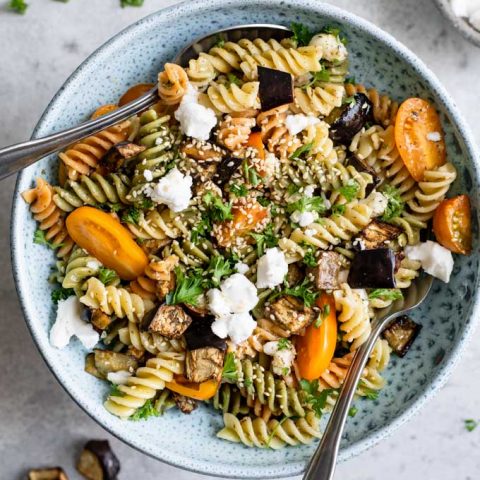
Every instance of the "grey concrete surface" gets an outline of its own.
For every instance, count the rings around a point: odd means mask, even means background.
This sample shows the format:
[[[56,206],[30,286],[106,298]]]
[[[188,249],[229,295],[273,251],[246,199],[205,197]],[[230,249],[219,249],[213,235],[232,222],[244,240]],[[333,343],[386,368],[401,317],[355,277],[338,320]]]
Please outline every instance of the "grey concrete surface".
[[[36,350],[22,318],[10,270],[9,233],[10,207],[15,178],[0,182],[0,200],[4,207],[0,219],[0,268],[3,273],[0,289],[0,480],[23,479],[29,466],[62,465],[74,480],[80,477],[74,472],[74,462],[82,442],[89,438],[109,438],[122,462],[121,478],[141,480],[166,479],[179,480],[208,478],[181,471],[147,457],[112,438],[76,406],[53,377]],[[141,17],[175,2],[170,0],[146,0],[143,8],[119,8],[119,0],[71,0],[66,4],[50,0],[27,0],[31,5],[25,17],[7,13],[4,7],[6,0],[0,0],[0,147],[27,138],[47,103],[69,74],[87,55],[115,33]],[[402,427],[391,437],[359,457],[339,466],[336,478],[344,480],[401,480],[405,479],[472,480],[480,479],[480,429],[468,434],[463,425],[464,418],[480,418],[479,398],[480,353],[473,341],[446,387],[407,425]],[[429,0],[340,0],[333,3],[364,17],[390,32],[418,54],[436,73],[452,95],[480,141],[480,50],[470,45],[446,23]]]

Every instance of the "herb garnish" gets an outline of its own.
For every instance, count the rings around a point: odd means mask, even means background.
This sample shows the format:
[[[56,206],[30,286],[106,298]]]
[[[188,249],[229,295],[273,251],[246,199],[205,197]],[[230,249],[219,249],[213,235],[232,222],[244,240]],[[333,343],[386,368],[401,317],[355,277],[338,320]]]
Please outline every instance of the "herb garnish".
[[[233,217],[231,212],[232,206],[231,202],[225,204],[220,197],[216,195],[211,192],[207,192],[203,197],[203,201],[207,209],[207,214],[212,221],[217,222],[221,222],[227,220],[234,218]]]
[[[469,432],[471,432],[477,428],[479,424],[479,422],[473,419],[466,419],[465,421],[464,419],[465,429]]]
[[[305,144],[295,150],[293,154],[289,157],[291,161],[292,160],[296,159],[303,155],[308,155],[308,154],[313,147],[313,141],[309,143]]]
[[[10,10],[14,10],[17,13],[21,14],[25,14],[26,11],[29,5],[23,0],[10,0],[8,7]]]
[[[129,207],[123,214],[121,218],[122,222],[127,223],[134,224],[138,224],[138,223],[140,219],[140,212],[137,208],[133,207]]]
[[[74,290],[70,288],[65,288],[61,287],[61,288],[56,289],[51,292],[51,298],[53,302],[53,303],[57,304],[59,301],[64,300],[75,294]]]
[[[314,324],[315,327],[318,328],[320,327],[326,317],[327,318],[330,314],[330,305],[328,304],[326,304],[322,309],[317,319]]]
[[[276,432],[287,419],[292,417],[289,417],[285,416],[280,420],[278,422],[272,430],[267,440],[266,445],[268,447],[270,447],[271,441],[272,441],[274,437]]]
[[[300,385],[303,391],[306,392],[306,403],[310,404],[318,417],[321,417],[323,409],[324,409],[327,403],[328,398],[336,389],[326,389],[320,392],[318,391],[319,387],[319,383],[318,380],[309,381],[304,379],[300,380]]]
[[[242,82],[241,81],[236,75],[232,73],[228,73],[227,75],[227,79],[229,83],[230,84],[241,85]]]
[[[37,229],[34,233],[34,238],[33,242],[36,244],[43,245],[48,247],[52,249],[55,249],[61,247],[64,243],[60,243],[56,244],[53,242],[47,240],[46,237],[45,232],[39,229]]]
[[[359,409],[354,406],[352,406],[349,410],[348,415],[351,417],[355,417],[356,413],[357,415],[358,410]]]
[[[289,295],[301,299],[306,307],[311,307],[314,303],[319,295],[319,292],[313,291],[313,286],[306,277],[301,283],[293,287],[289,287],[286,283],[284,284],[285,288],[272,294],[269,298],[270,301],[282,296]]]
[[[143,6],[144,0],[121,0],[121,7],[123,8],[127,6],[139,7]]]
[[[357,83],[355,77],[347,77],[345,80],[345,84],[355,84]]]
[[[191,231],[190,237],[190,241],[195,244],[199,242],[199,237],[206,237],[211,230],[211,223],[209,218],[202,218],[202,219]]]
[[[234,194],[235,196],[239,197],[243,197],[247,195],[248,191],[247,187],[243,184],[232,184],[229,188],[230,192]]]
[[[354,96],[351,96],[344,98],[342,102],[343,105],[349,104],[350,105],[355,105],[356,101],[355,97]]]
[[[222,375],[222,379],[233,383],[237,382],[238,378],[238,373],[235,360],[235,356],[232,352],[228,352],[226,355],[223,368]]]
[[[210,277],[209,282],[210,286],[217,287],[220,283],[223,277],[231,275],[234,271],[233,266],[228,258],[226,259],[220,255],[217,255],[211,258],[206,274],[207,277]]]
[[[323,197],[314,196],[312,197],[303,197],[300,199],[287,205],[287,213],[293,213],[294,211],[305,212],[316,212],[322,215],[326,210]]]
[[[360,380],[359,384],[359,388],[361,388],[363,392],[365,397],[370,400],[377,400],[379,395],[379,391],[371,388],[367,387],[364,381]]]
[[[396,217],[400,216],[404,209],[404,203],[400,196],[400,192],[396,188],[392,186],[387,184],[382,190],[382,194],[386,197],[388,201],[387,206],[385,210],[381,219],[385,221],[389,221]]]
[[[344,197],[347,202],[351,202],[356,196],[360,190],[360,186],[358,182],[352,179],[350,179],[346,184],[338,189],[339,193]]]
[[[293,183],[287,187],[287,192],[289,195],[293,195],[299,192],[301,188],[302,187],[297,185]]]
[[[397,289],[389,289],[382,288],[376,289],[371,291],[368,295],[368,299],[380,299],[385,301],[390,300],[392,301],[403,298],[403,295],[401,291]]]
[[[322,33],[327,33],[333,35],[339,39],[344,45],[347,45],[348,41],[346,37],[341,34],[341,30],[337,27],[327,26],[322,29]]]
[[[346,205],[344,204],[336,204],[334,205],[333,205],[331,210],[333,215],[342,215],[345,213],[346,209]]]
[[[277,347],[278,351],[289,349],[291,345],[290,341],[286,338],[282,338],[278,340]]]
[[[293,38],[297,43],[298,46],[307,46],[314,35],[307,26],[300,23],[292,22],[290,28],[293,33]]]
[[[145,420],[153,416],[159,416],[160,412],[155,408],[150,398],[142,407],[138,408],[135,413],[128,419],[134,421]]]
[[[111,389],[109,393],[109,396],[113,396],[122,397],[126,394],[123,391],[119,390],[119,386],[115,384],[112,383],[111,385]]]
[[[330,74],[328,70],[324,69],[323,70],[316,72],[311,72],[309,73],[313,76],[307,84],[301,86],[302,89],[306,89],[309,87],[316,86],[318,82],[319,83],[324,82],[329,82],[330,80]]]
[[[257,186],[261,181],[261,179],[258,173],[254,167],[249,165],[247,161],[244,161],[242,166],[243,168],[244,176],[247,182],[253,185],[253,186]]]
[[[203,286],[202,288],[203,281],[202,277],[197,275],[193,275],[186,277],[182,270],[179,267],[175,268],[176,281],[176,285],[175,289],[167,294],[166,299],[166,303],[169,305],[174,305],[184,303],[196,306],[199,297],[203,292]]]
[[[306,266],[311,267],[316,267],[317,265],[317,259],[315,256],[315,250],[313,246],[309,244],[305,243],[301,243],[301,248],[305,251],[302,261]]]
[[[275,247],[278,243],[278,237],[273,231],[273,224],[269,224],[262,233],[250,233],[250,236],[254,238],[256,242],[257,253],[259,257],[263,255],[266,249]]]
[[[117,274],[114,270],[106,268],[107,267],[100,267],[99,269],[98,278],[104,285],[108,285],[118,279],[118,275]]]

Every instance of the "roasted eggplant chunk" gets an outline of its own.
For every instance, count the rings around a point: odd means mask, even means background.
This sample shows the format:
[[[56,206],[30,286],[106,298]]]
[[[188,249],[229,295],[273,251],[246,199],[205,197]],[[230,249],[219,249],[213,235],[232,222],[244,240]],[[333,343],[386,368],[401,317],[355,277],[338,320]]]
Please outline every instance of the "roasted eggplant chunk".
[[[384,222],[377,220],[372,220],[362,232],[361,232],[357,242],[354,239],[353,246],[360,246],[361,249],[367,249],[386,248],[391,241],[396,239],[402,233],[402,229],[400,227]]]
[[[106,330],[110,325],[115,317],[110,316],[106,314],[100,309],[94,309],[91,313],[91,322],[94,328],[100,331]]]
[[[400,357],[404,357],[410,348],[413,342],[420,332],[422,325],[416,323],[407,316],[401,316],[393,321],[383,332],[383,336],[395,353]]]
[[[28,472],[28,480],[69,480],[63,469],[59,467],[54,467],[56,468],[51,468],[33,469]]]
[[[190,326],[185,332],[184,336],[188,350],[200,349],[206,347],[213,347],[223,351],[226,350],[227,345],[225,339],[223,339],[214,334],[211,329],[211,325],[214,320],[214,316],[208,316],[204,317],[195,317]]]
[[[89,480],[117,480],[120,469],[120,462],[111,449],[108,441],[104,440],[90,440],[85,445],[77,464],[77,469],[83,476]]]
[[[198,407],[198,403],[195,399],[182,395],[175,393],[173,393],[173,398],[177,407],[179,408],[182,413],[189,414],[193,411]]]
[[[111,172],[117,171],[122,168],[126,161],[134,157],[146,149],[146,147],[142,146],[126,141],[117,144],[110,148],[101,160],[100,164],[106,171]]]
[[[312,308],[306,307],[302,301],[292,296],[287,295],[280,298],[266,308],[265,311],[267,318],[271,320],[293,335],[307,326],[313,321],[315,316]]]
[[[185,375],[188,380],[195,383],[200,383],[210,379],[219,379],[222,373],[225,351],[212,347],[201,348],[187,351],[185,363]]]
[[[373,189],[381,183],[381,178],[377,174],[374,169],[367,164],[361,160],[355,155],[351,155],[348,160],[348,164],[354,167],[358,172],[362,172],[370,174],[372,177],[373,182],[367,185],[365,191],[367,197],[373,190]]]
[[[353,288],[396,288],[395,275],[394,277],[395,267],[395,254],[390,248],[379,248],[378,249],[364,250],[357,252],[352,260],[348,278],[348,284]]]
[[[342,255],[333,251],[323,251],[319,253],[318,258],[317,266],[313,268],[309,269],[309,275],[313,277],[313,281],[317,289],[325,289],[327,290],[339,288],[340,284],[339,277],[340,271],[344,268]]]
[[[212,180],[216,185],[222,189],[230,180],[232,176],[239,168],[243,161],[241,158],[233,157],[226,157],[219,163],[213,176]]]
[[[334,141],[346,145],[350,145],[352,139],[364,126],[366,122],[370,119],[372,110],[372,104],[366,95],[358,93],[353,96],[352,101],[347,103],[338,109],[334,114],[335,118],[331,124],[330,133],[330,138]]]
[[[104,380],[105,376],[99,372],[95,365],[95,355],[93,352],[88,354],[85,358],[85,362],[84,371],[100,379]]]
[[[259,90],[259,95],[262,111],[266,111],[282,105],[289,104],[294,101],[293,84],[292,74],[281,71],[260,66],[258,66]]]
[[[192,318],[178,305],[162,305],[157,310],[148,328],[150,332],[157,333],[168,338],[178,338],[182,336],[185,331],[190,325],[192,322]]]
[[[136,359],[129,355],[108,350],[94,349],[94,364],[96,369],[102,376],[106,377],[108,373],[120,371],[132,371],[136,369],[138,365]]]

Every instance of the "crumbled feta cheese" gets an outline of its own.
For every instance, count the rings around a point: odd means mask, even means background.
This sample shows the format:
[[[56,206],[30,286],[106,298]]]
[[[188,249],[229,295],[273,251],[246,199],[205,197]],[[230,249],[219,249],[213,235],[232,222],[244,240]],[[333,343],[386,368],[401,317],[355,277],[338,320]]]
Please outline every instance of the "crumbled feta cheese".
[[[256,284],[257,288],[272,288],[282,283],[288,271],[288,264],[286,261],[284,253],[276,247],[265,250],[265,254],[257,261],[257,280]]]
[[[186,209],[188,207],[192,194],[191,188],[192,184],[192,177],[189,175],[184,175],[176,168],[174,168],[166,175],[160,179],[158,183],[153,186],[146,189],[145,193],[155,202],[165,204],[174,212],[179,212]]]
[[[198,91],[190,84],[188,89],[174,115],[176,119],[180,124],[181,131],[186,135],[199,140],[208,140],[211,131],[217,123],[217,118],[213,110],[198,103]]]
[[[234,267],[237,272],[241,274],[245,274],[249,270],[249,266],[246,264],[242,262],[238,262]]]
[[[454,263],[453,257],[450,251],[436,242],[428,241],[412,246],[405,246],[405,255],[410,259],[420,261],[424,271],[448,284],[450,277]]]
[[[225,315],[231,313],[231,308],[225,295],[218,289],[212,289],[207,292],[207,297],[209,308],[212,314],[220,316]]]
[[[348,52],[345,46],[336,35],[324,33],[322,33],[314,36],[309,43],[310,46],[315,46],[319,55],[320,59],[324,59],[328,61],[333,61],[342,62],[348,57]]]
[[[52,346],[61,349],[67,346],[72,336],[75,335],[87,349],[92,349],[99,340],[99,335],[94,329],[92,325],[82,320],[81,315],[83,307],[76,296],[72,296],[58,302],[57,313],[56,320],[50,331],[50,342]]]
[[[121,371],[112,372],[108,372],[107,375],[107,380],[116,385],[122,385],[126,384],[128,379],[133,375],[129,372],[125,370],[119,370]]]
[[[316,230],[314,229],[306,229],[304,232],[306,236],[314,236],[316,234]]]
[[[89,260],[86,265],[88,269],[89,268],[95,270],[99,269],[102,265],[98,260]]]
[[[256,322],[248,312],[243,312],[241,313],[235,313],[216,317],[215,321],[212,323],[211,328],[214,333],[221,338],[225,338],[228,336],[234,344],[240,343],[249,338],[253,332],[256,326]]]
[[[258,302],[257,290],[254,284],[244,275],[239,273],[235,273],[223,281],[220,287],[221,291],[225,297],[232,313],[243,313],[252,310]]]
[[[373,191],[363,202],[368,205],[372,210],[372,217],[377,217],[383,214],[386,209],[388,204],[388,200],[386,196],[379,192]]]
[[[427,134],[427,139],[433,142],[437,142],[441,141],[441,137],[442,138],[440,133],[436,131],[435,131]]]
[[[290,371],[292,365],[295,358],[296,353],[295,348],[290,341],[284,343],[280,349],[279,341],[271,341],[264,344],[263,348],[263,352],[267,355],[274,357],[271,364],[274,373],[278,375],[287,375]]]
[[[305,187],[304,188],[303,193],[305,197],[309,198],[313,197],[314,192],[315,188],[315,186],[313,185],[309,185]]]
[[[291,135],[296,135],[309,126],[314,125],[320,123],[319,118],[311,116],[307,116],[302,114],[297,114],[295,115],[288,115],[285,121],[285,125]]]
[[[302,227],[306,227],[310,225],[316,221],[319,215],[315,212],[303,212],[296,210],[291,215],[291,220],[296,223],[297,223]]]
[[[146,181],[151,182],[153,179],[153,172],[147,169],[145,171],[144,169],[143,175]]]

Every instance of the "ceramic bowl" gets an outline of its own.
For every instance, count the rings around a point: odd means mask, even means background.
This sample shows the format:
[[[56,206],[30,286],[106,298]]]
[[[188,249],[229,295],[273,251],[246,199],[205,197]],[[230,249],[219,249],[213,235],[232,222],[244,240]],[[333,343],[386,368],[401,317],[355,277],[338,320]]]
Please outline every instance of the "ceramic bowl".
[[[438,8],[443,15],[452,25],[456,29],[462,34],[462,36],[474,44],[480,47],[480,31],[476,30],[465,18],[459,17],[455,14],[452,8],[450,0],[434,0]]]
[[[163,64],[194,38],[218,29],[239,24],[270,23],[289,25],[292,21],[301,22],[318,31],[325,25],[337,25],[348,38],[351,55],[351,72],[358,81],[371,85],[400,99],[410,96],[421,96],[434,102],[441,115],[446,134],[449,158],[458,168],[458,177],[452,192],[469,192],[474,210],[474,251],[470,257],[458,257],[452,279],[448,285],[436,281],[427,302],[412,316],[425,327],[405,359],[394,359],[386,374],[388,384],[376,401],[357,401],[358,414],[348,422],[339,457],[344,460],[363,451],[389,434],[421,407],[443,384],[471,334],[478,313],[478,265],[477,220],[479,167],[470,133],[454,104],[437,79],[417,57],[392,37],[375,26],[340,9],[311,0],[284,1],[280,0],[203,0],[195,2],[190,1],[155,13],[124,30],[91,55],[71,76],[49,105],[33,133],[35,138],[79,124],[100,104],[114,102],[127,87],[138,82],[154,81]],[[23,311],[34,340],[51,370],[73,399],[93,418],[107,430],[135,448],[164,462],[193,471],[232,478],[271,478],[300,474],[317,444],[274,451],[249,448],[219,440],[214,436],[222,423],[221,415],[205,407],[188,416],[171,411],[162,417],[145,422],[121,421],[107,412],[102,405],[108,386],[83,371],[85,350],[76,340],[62,351],[50,347],[47,334],[56,314],[50,298],[51,287],[46,280],[55,261],[52,252],[32,242],[35,224],[19,193],[32,186],[36,176],[43,175],[55,183],[57,176],[57,160],[54,154],[19,174],[15,195],[12,220],[12,250],[14,274]]]

